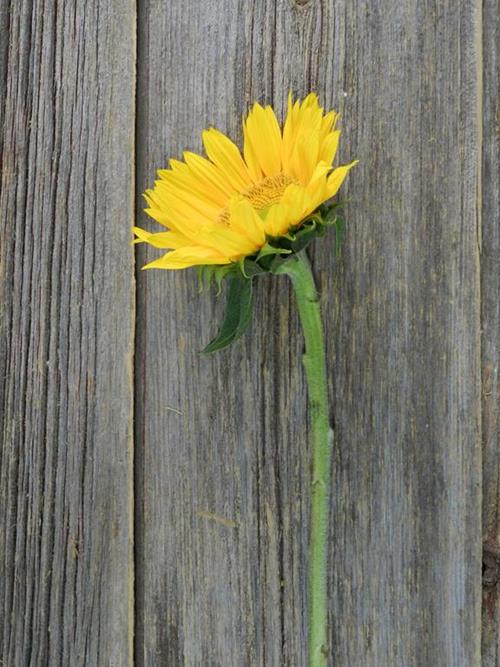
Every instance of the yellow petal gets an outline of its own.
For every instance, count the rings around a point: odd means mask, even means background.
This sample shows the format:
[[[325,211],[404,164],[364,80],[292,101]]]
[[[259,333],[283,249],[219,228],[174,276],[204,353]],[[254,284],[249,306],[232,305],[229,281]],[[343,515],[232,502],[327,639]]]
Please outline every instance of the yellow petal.
[[[314,170],[310,180],[309,185],[313,184],[319,179],[324,179],[325,184],[326,180],[325,176],[331,169],[331,165],[326,162],[321,160],[319,161]]]
[[[209,249],[196,246],[189,246],[167,253],[162,257],[151,262],[145,265],[143,269],[159,268],[160,269],[179,269],[186,268],[197,265],[216,265],[229,264],[230,260]]]
[[[246,255],[253,254],[257,248],[255,243],[246,236],[232,229],[219,225],[215,224],[202,229],[197,235],[197,241],[204,246],[209,246],[221,254],[232,259],[238,259]]]
[[[246,122],[245,143],[245,157],[248,153],[256,159],[264,175],[271,176],[278,174],[281,170],[282,162],[281,158],[282,150],[282,141],[280,128],[273,110],[268,105],[265,109],[257,103],[253,107],[249,114]]]
[[[279,236],[285,234],[291,225],[290,221],[291,219],[291,214],[289,207],[286,203],[281,202],[273,206],[266,212],[264,222],[267,235],[272,236]]]
[[[186,171],[174,170],[160,170],[158,173],[161,179],[174,188],[188,192],[199,198],[207,201],[212,205],[221,208],[225,206],[227,202],[227,195],[219,188],[204,179],[198,178],[186,164]]]
[[[312,131],[306,134],[304,133],[297,138],[295,148],[290,161],[290,170],[293,176],[299,180],[304,185],[308,183],[311,178],[315,167],[318,161],[319,141],[318,133]]]
[[[190,239],[195,240],[196,235],[200,228],[207,224],[207,220],[194,213],[190,217],[186,217],[183,213],[178,211],[174,206],[166,205],[160,210],[146,207],[145,212],[159,222],[168,228],[181,233]]]
[[[143,195],[148,205],[144,210],[148,215],[156,221],[166,227],[170,226],[168,222],[168,217],[161,202],[158,199],[156,193],[152,190],[146,190]]]
[[[300,108],[299,102],[297,101],[293,104],[293,99],[291,93],[289,93],[288,100],[287,116],[286,117],[283,130],[283,144],[290,142],[292,140],[297,120],[297,116]]]
[[[244,158],[252,179],[256,182],[263,178],[263,173],[253,145],[252,145],[248,131],[247,123],[243,120],[244,154]]]
[[[176,187],[170,183],[163,181],[159,181],[155,184],[158,195],[163,198],[163,205],[174,208],[188,217],[194,215],[206,219],[207,222],[216,219],[220,211],[220,207],[212,203],[206,199],[204,200],[190,192]]]
[[[307,188],[301,186],[293,185],[288,187],[283,199],[283,203],[287,205],[293,216],[293,221],[291,221],[291,225],[295,225],[300,224],[305,217],[314,211],[318,204],[317,202],[313,200]]]
[[[334,159],[338,147],[340,136],[340,131],[336,131],[330,133],[326,135],[321,144],[319,152],[319,159],[331,165]]]
[[[324,115],[321,123],[320,140],[323,141],[327,134],[333,131],[334,128],[339,116],[335,111],[331,110],[331,111]]]
[[[310,203],[308,206],[308,213],[312,212],[312,211],[329,198],[327,187],[327,174],[331,167],[324,162],[320,162],[315,169],[310,181],[306,187]]]
[[[319,100],[317,94],[312,92],[307,95],[302,102],[301,106],[304,110],[309,108],[318,109],[319,107]]]
[[[285,170],[289,170],[289,160],[294,148],[294,140],[297,128],[297,123],[300,106],[298,101],[293,104],[291,94],[289,94],[288,103],[288,110],[284,125],[283,134],[283,166]]]
[[[327,186],[328,198],[333,197],[338,191],[344,180],[351,168],[357,164],[359,160],[356,160],[348,165],[342,166],[335,169],[329,176],[327,180]]]
[[[315,104],[306,105],[303,103],[298,114],[297,125],[297,129],[299,133],[304,132],[309,132],[312,130],[319,132],[321,131],[321,126],[323,118],[323,109],[317,105],[317,99]]]
[[[157,248],[176,249],[186,246],[190,244],[189,238],[178,232],[172,231],[154,233],[150,233],[138,227],[133,227],[134,232],[138,238],[134,242],[145,242]]]
[[[208,160],[197,154],[189,152],[184,152],[184,158],[195,178],[211,186],[222,193],[227,199],[235,193],[235,189],[227,180],[221,170]]]
[[[265,244],[265,234],[263,221],[248,201],[243,198],[234,198],[230,204],[230,217],[229,224],[230,228],[244,236],[254,245],[255,249]]]
[[[207,154],[210,159],[223,173],[229,183],[239,191],[243,190],[251,184],[251,180],[247,169],[239,150],[233,142],[222,133],[212,128],[203,132],[203,141]]]
[[[271,207],[267,213],[265,219],[266,232],[272,236],[279,236],[287,233],[290,228],[300,223],[307,214],[313,210],[307,190],[302,186],[291,184],[285,191],[281,202]]]
[[[302,143],[301,154],[306,151],[305,146],[313,140],[315,151],[320,142],[323,114],[323,110],[319,106],[317,96],[313,93],[301,103],[297,102],[291,107],[291,98],[289,102],[289,107],[283,134],[283,164],[284,170],[299,178],[302,171],[308,172],[308,169],[303,170],[298,147]]]

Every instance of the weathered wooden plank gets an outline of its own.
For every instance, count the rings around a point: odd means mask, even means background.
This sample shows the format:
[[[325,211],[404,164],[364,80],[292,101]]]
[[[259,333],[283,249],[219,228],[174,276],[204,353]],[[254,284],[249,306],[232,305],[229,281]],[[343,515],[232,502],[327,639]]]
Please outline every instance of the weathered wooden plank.
[[[481,254],[482,354],[483,394],[482,430],[483,434],[483,536],[484,542],[483,565],[483,618],[482,661],[483,667],[500,667],[500,430],[500,382],[499,377],[500,355],[500,201],[498,185],[500,181],[500,137],[499,133],[500,111],[499,91],[500,87],[499,65],[500,11],[498,0],[487,0],[483,5],[483,57],[484,61],[483,94],[482,181],[482,245]]]
[[[129,227],[133,219],[135,3],[108,3],[98,0],[82,3],[25,0],[3,4],[9,32],[2,35],[2,45],[6,45],[2,100],[5,122],[1,133],[2,159],[0,212],[1,226],[1,258],[0,451],[0,664],[7,666],[124,666],[130,663],[132,635],[131,435],[134,279]]]
[[[348,236],[341,263],[334,267],[331,242],[315,249],[314,262],[322,287],[337,432],[332,527],[332,644],[335,664],[393,667],[479,665],[480,609],[480,469],[479,264],[477,199],[479,18],[475,2],[284,2],[166,3],[144,2],[139,19],[139,186],[151,184],[156,169],[185,148],[200,149],[199,132],[210,122],[238,137],[241,111],[254,99],[273,101],[281,109],[289,87],[299,94],[314,89],[343,112],[346,130],[341,155],[362,160],[346,191],[355,202],[348,207]],[[308,517],[308,448],[305,387],[300,362],[302,343],[288,285],[281,279],[263,279],[258,286],[256,318],[250,333],[232,349],[207,360],[196,353],[216,328],[222,305],[215,299],[198,295],[192,273],[149,272],[140,276],[138,298],[137,391],[137,665],[302,665],[305,659],[305,563]]]
[[[477,193],[479,172],[479,119],[480,15],[477,3],[427,2],[391,4],[379,3],[351,14],[345,35],[344,85],[347,95],[343,114],[357,125],[348,131],[360,157],[360,169],[353,180],[349,235],[337,284],[338,316],[334,389],[339,443],[336,474],[339,491],[333,525],[344,537],[334,580],[337,591],[333,606],[336,640],[346,664],[389,665],[479,665],[479,539],[480,483],[479,412],[480,405],[479,332],[479,266]]]

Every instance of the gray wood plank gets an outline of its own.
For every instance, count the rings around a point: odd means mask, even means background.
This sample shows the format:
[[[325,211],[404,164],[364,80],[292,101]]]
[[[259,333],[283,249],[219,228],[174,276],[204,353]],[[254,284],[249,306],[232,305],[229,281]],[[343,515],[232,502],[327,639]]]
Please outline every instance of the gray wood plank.
[[[483,84],[482,191],[481,303],[483,402],[482,422],[483,438],[483,614],[482,667],[500,667],[500,422],[500,382],[499,377],[500,355],[500,201],[498,185],[500,181],[499,101],[500,79],[499,45],[500,39],[500,6],[497,0],[487,0],[483,5],[483,51],[484,67]]]
[[[337,641],[346,664],[471,666],[479,665],[480,555],[478,530],[480,505],[479,228],[477,189],[479,174],[480,16],[475,3],[427,3],[377,4],[368,12],[359,10],[347,28],[344,88],[348,94],[343,114],[357,124],[349,133],[360,157],[360,171],[354,179],[348,241],[333,295],[338,295],[337,346],[335,352],[335,399],[339,445],[336,472],[339,491],[333,527],[347,536],[339,551],[340,562],[334,582],[338,592],[333,605]]]
[[[139,18],[138,189],[151,185],[156,169],[185,148],[198,150],[200,131],[210,123],[238,137],[242,110],[256,98],[282,107],[289,87],[301,94],[313,89],[343,113],[342,157],[361,159],[343,194],[353,199],[347,210],[348,234],[341,262],[334,266],[331,241],[314,249],[314,264],[322,290],[336,430],[332,527],[331,597],[333,665],[387,667],[479,665],[480,657],[480,373],[478,212],[479,17],[473,1],[349,3],[345,1],[184,3],[143,2]],[[302,343],[289,286],[283,279],[263,279],[258,286],[256,317],[250,333],[231,350],[208,359],[196,354],[217,327],[223,306],[219,299],[197,294],[194,274],[155,271],[140,274],[138,289],[136,443],[137,665],[299,666],[305,663],[305,588],[309,459],[305,385],[300,362]]]
[[[2,5],[9,33],[2,35],[2,46],[6,45],[2,84],[5,121],[1,133],[2,161],[0,210],[1,242],[0,432],[2,439],[0,457],[0,663],[6,667],[45,666],[119,667],[131,664],[132,634],[132,383],[134,284],[133,254],[129,245],[134,203],[134,143],[135,29],[134,2],[110,3],[93,0],[83,3],[20,0]]]

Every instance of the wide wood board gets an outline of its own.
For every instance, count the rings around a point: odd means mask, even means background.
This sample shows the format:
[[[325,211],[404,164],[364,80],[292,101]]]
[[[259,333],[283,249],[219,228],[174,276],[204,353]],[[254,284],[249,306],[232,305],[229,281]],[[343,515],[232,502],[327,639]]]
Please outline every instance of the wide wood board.
[[[344,115],[341,160],[360,159],[344,191],[348,229],[341,262],[335,263],[331,241],[315,247],[314,265],[322,296],[336,437],[331,530],[331,664],[372,666],[479,665],[481,540],[480,355],[480,221],[477,196],[480,173],[481,17],[476,3],[231,2],[227,3],[147,2],[139,14],[138,192],[154,181],[155,169],[186,148],[200,150],[199,132],[210,123],[239,138],[241,114],[254,99],[273,103],[281,113],[289,88],[299,95],[315,89],[326,106],[335,106]],[[222,309],[221,299],[199,295],[193,273],[141,273],[138,284],[136,383],[136,443],[137,665],[303,665],[306,651],[305,588],[309,462],[306,392],[300,361],[302,342],[290,288],[282,277],[259,280],[255,321],[249,334],[231,350],[206,359],[197,353],[217,328]]]
[[[1,235],[0,430],[0,663],[5,667],[123,666],[131,663],[133,643],[132,458],[134,293],[133,252],[129,244],[134,205],[135,61],[135,8],[133,2],[107,3],[98,0],[80,3],[26,1],[2,3],[1,96],[1,140],[2,162],[0,206]]]

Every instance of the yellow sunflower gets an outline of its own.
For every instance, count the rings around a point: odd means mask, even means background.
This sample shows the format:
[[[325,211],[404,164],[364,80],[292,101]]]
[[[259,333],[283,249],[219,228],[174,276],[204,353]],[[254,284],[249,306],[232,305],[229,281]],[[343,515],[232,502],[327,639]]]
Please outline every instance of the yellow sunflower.
[[[244,144],[243,157],[237,146],[224,134],[213,128],[203,131],[203,142],[208,158],[186,151],[182,161],[171,160],[169,169],[160,170],[153,189],[145,192],[148,207],[144,211],[168,230],[154,234],[135,226],[136,243],[145,242],[155,247],[170,250],[143,268],[180,269],[196,265],[226,265],[257,253],[269,239],[285,235],[291,228],[295,228],[321,204],[336,194],[350,169],[357,162],[331,169],[341,134],[335,127],[338,116],[335,111],[324,112],[315,94],[311,93],[302,102],[293,100],[289,94],[287,116],[282,130],[271,107],[255,103],[243,124]]]

